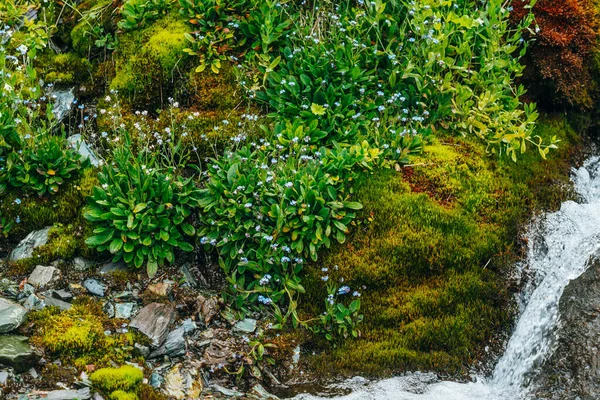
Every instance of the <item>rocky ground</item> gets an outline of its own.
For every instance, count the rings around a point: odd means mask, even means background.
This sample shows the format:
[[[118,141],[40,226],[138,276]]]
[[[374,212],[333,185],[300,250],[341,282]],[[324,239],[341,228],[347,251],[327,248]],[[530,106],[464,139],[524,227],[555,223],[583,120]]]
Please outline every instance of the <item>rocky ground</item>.
[[[266,365],[260,365],[251,357],[249,344],[263,336],[264,327],[258,319],[247,318],[239,321],[223,307],[220,297],[206,288],[219,286],[217,272],[211,277],[210,268],[203,268],[204,273],[188,264],[150,281],[126,270],[125,264],[110,262],[98,265],[82,258],[76,258],[67,265],[59,261],[47,266],[37,265],[31,274],[20,282],[5,278],[0,281],[0,391],[0,399],[102,399],[90,382],[89,375],[99,367],[92,362],[84,367],[87,372],[79,374],[60,354],[42,346],[33,346],[25,335],[33,335],[34,324],[29,322],[30,317],[49,307],[55,307],[66,313],[79,301],[88,298],[101,305],[104,314],[97,317],[111,322],[113,329],[104,331],[105,336],[120,335],[129,332],[139,332],[142,339],[122,349],[132,356],[129,364],[144,370],[144,382],[165,398],[176,399],[238,397],[257,399],[272,399],[277,398],[262,387],[284,387]],[[29,234],[2,262],[14,262],[30,256],[35,248],[45,244],[48,238],[48,228]],[[280,368],[293,369],[298,359],[297,354],[286,363],[277,362]],[[60,373],[49,376],[49,366]],[[260,376],[260,380],[248,375],[244,370]],[[39,333],[39,319],[34,329]],[[235,379],[235,371],[238,375],[244,379]]]

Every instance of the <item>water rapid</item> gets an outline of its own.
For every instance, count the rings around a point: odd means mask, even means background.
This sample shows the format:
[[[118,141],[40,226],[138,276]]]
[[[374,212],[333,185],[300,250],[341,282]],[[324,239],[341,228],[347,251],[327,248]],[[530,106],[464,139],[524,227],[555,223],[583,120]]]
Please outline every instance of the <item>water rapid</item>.
[[[521,267],[531,277],[520,295],[520,316],[503,354],[490,377],[480,377],[469,383],[438,381],[434,374],[416,373],[374,382],[357,377],[337,385],[333,388],[350,389],[352,393],[336,398],[346,400],[388,400],[511,400],[528,398],[528,382],[536,370],[551,353],[556,341],[556,329],[559,318],[559,301],[567,284],[585,271],[589,259],[600,250],[600,157],[592,157],[586,161],[582,167],[574,171],[572,179],[580,200],[563,202],[560,210],[538,219],[529,230],[528,260]],[[295,399],[314,400],[324,398],[301,393]]]

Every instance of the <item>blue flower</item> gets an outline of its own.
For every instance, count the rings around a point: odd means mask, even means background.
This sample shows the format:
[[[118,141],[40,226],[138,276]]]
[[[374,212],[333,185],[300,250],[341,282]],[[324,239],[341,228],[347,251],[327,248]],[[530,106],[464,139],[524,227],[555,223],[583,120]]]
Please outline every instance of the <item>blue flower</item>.
[[[339,295],[343,295],[349,293],[351,289],[347,286],[343,286],[338,289],[338,293]]]
[[[286,263],[290,261],[290,258],[286,256],[285,256],[281,258],[281,262],[284,263]]]
[[[261,303],[266,305],[272,303],[272,300],[270,298],[260,295],[258,297],[258,301]]]
[[[20,205],[22,201],[20,201],[22,200],[18,198],[14,200],[14,204],[15,203],[18,205]]]

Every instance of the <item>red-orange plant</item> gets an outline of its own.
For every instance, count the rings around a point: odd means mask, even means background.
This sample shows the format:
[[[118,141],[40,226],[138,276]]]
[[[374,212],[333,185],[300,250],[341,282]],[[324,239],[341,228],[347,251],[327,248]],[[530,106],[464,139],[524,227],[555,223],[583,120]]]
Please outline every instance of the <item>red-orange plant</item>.
[[[541,98],[550,94],[555,104],[567,103],[583,108],[590,108],[593,103],[593,96],[596,86],[593,77],[595,65],[594,55],[598,40],[598,15],[594,0],[538,0],[533,9],[537,25],[539,29],[532,44],[528,50],[526,78],[532,83],[532,88]],[[511,17],[516,22],[521,20],[529,11],[530,0],[512,0],[513,9]]]

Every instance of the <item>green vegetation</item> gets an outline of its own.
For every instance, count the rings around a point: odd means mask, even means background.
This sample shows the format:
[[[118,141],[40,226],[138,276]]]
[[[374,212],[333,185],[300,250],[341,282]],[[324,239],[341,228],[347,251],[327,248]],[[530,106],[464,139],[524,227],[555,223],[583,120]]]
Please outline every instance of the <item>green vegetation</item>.
[[[121,393],[134,390],[141,382],[143,378],[143,372],[138,368],[128,365],[124,365],[118,368],[103,368],[96,371],[90,375],[90,380],[92,381],[93,385],[106,392],[112,392],[111,396],[115,394],[114,392],[117,391],[121,392]]]

